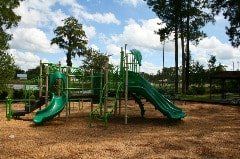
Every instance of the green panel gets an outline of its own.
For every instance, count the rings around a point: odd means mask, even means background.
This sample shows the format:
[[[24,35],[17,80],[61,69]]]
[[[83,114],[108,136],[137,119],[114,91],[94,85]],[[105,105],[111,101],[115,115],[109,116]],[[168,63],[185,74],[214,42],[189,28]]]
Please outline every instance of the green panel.
[[[181,109],[177,107],[169,100],[161,94],[147,81],[143,78],[140,74],[130,71],[128,72],[129,78],[129,91],[135,93],[144,97],[152,103],[155,107],[158,110],[166,116],[171,119],[180,119],[185,117],[186,115]]]
[[[101,72],[95,72],[92,78],[92,81],[93,93],[96,97],[100,97],[100,92],[102,88],[103,77]],[[95,98],[92,100],[96,101],[93,103],[99,102],[99,98]]]
[[[57,79],[62,79],[65,86],[66,84],[66,75],[58,71],[54,72],[56,73],[50,74],[50,84],[49,88],[51,88],[53,86]]]

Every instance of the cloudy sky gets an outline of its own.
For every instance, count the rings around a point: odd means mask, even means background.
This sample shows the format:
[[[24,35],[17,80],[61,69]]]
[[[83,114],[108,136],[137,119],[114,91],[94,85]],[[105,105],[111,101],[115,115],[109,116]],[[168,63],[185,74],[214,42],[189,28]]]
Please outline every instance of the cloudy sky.
[[[74,16],[82,24],[88,38],[90,46],[105,53],[111,54],[111,62],[115,64],[119,64],[119,57],[120,47],[127,43],[129,50],[133,48],[139,49],[143,55],[143,62],[142,71],[150,73],[155,73],[162,68],[162,46],[157,35],[153,34],[160,26],[156,23],[161,22],[142,0],[26,0],[21,3],[20,7],[16,9],[16,13],[22,17],[18,27],[9,31],[13,34],[13,39],[11,42],[11,53],[15,59],[16,64],[21,68],[25,70],[36,67],[39,63],[40,58],[44,61],[56,63],[59,61],[66,65],[66,59],[64,51],[54,45],[50,46],[50,40],[54,37],[53,30],[58,26],[63,24],[62,20],[70,16]],[[232,48],[228,41],[228,38],[225,34],[225,27],[229,23],[221,16],[217,16],[215,25],[209,24],[202,29],[207,33],[208,37],[202,40],[198,46],[191,45],[192,57],[196,60],[205,65],[211,54],[216,56],[218,61],[227,66],[228,71],[232,69],[232,62],[235,62],[235,68],[239,67],[237,65],[240,55],[240,50]],[[166,45],[166,59],[165,66],[169,67],[174,65],[174,44],[170,40]],[[77,58],[72,61],[75,66],[81,65],[81,59]],[[179,65],[181,62],[181,55],[179,55]]]

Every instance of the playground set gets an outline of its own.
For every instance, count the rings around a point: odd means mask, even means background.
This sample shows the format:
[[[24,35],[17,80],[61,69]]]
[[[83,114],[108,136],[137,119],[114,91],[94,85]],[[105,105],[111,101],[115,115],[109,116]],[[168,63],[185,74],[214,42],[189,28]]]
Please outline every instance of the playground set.
[[[113,115],[121,114],[121,110],[124,109],[124,120],[126,125],[128,121],[128,102],[129,98],[133,98],[139,106],[141,111],[141,116],[143,117],[145,113],[144,105],[141,98],[144,98],[148,101],[158,110],[164,115],[170,119],[178,120],[183,118],[187,115],[182,110],[176,106],[172,102],[159,92],[146,80],[140,75],[140,69],[142,57],[140,51],[134,49],[127,53],[125,44],[125,49],[121,48],[120,66],[115,69],[109,69],[109,64],[108,59],[102,70],[87,70],[71,67],[61,66],[61,64],[43,63],[40,60],[40,74],[38,80],[39,99],[35,100],[31,98],[31,91],[27,90],[25,85],[25,110],[13,110],[12,103],[15,101],[10,98],[7,98],[6,103],[6,116],[9,120],[12,118],[18,118],[27,114],[31,113],[35,110],[39,109],[36,113],[33,122],[38,125],[51,120],[55,117],[60,115],[60,114],[65,108],[66,114],[66,120],[69,116],[71,111],[70,102],[78,102],[80,108],[80,103],[86,101],[91,101],[91,108],[89,116],[90,118],[90,125],[96,119],[102,120],[106,127],[110,117]],[[122,100],[124,100],[124,105],[122,105]],[[95,109],[94,104],[98,104]],[[45,104],[45,108],[42,108]]]

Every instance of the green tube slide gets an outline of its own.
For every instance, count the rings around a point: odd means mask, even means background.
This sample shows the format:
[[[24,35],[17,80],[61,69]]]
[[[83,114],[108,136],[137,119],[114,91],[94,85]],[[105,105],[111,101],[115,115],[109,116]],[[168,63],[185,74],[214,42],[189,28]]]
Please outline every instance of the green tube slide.
[[[143,78],[140,74],[129,71],[128,73],[129,77],[128,82],[128,86],[129,92],[135,93],[144,97],[154,105],[157,110],[158,110],[164,115],[171,119],[180,119],[185,117],[186,115],[181,109],[177,107],[169,100],[163,95],[156,90],[148,81]]]

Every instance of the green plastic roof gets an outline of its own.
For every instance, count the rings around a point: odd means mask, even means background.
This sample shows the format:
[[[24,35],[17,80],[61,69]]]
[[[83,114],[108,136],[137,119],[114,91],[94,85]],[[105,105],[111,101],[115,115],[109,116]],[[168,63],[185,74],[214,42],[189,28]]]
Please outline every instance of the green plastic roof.
[[[139,65],[140,66],[141,66],[142,56],[140,51],[136,49],[132,49],[130,52],[132,53],[134,57],[137,61]]]

